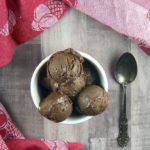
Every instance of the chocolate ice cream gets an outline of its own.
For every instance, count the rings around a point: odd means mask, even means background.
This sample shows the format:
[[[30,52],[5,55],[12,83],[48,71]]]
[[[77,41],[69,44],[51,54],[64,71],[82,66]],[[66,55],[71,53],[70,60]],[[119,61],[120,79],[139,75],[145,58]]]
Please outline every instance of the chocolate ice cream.
[[[72,80],[73,79],[76,77],[78,77],[82,74],[83,70],[82,62],[83,64],[83,58],[77,53],[72,49],[70,48],[56,53],[50,58],[50,59],[48,63],[48,72],[50,77],[57,82],[60,83]]]
[[[84,74],[80,75],[82,76],[77,77],[73,80],[68,82],[63,82],[65,83],[60,84],[59,91],[68,95],[69,96],[73,96],[77,95],[79,91],[81,91],[82,88],[85,87],[86,82],[86,78]]]
[[[69,49],[55,53],[50,59],[48,63],[47,70],[50,81],[50,84],[53,91],[60,91],[60,92],[68,95],[69,96],[74,96],[85,86],[86,82],[86,76],[84,71],[83,70],[83,64],[82,64],[84,60],[82,56],[73,50],[74,49],[69,48]]]
[[[44,116],[50,120],[54,121],[55,122],[60,122],[64,120],[71,115],[72,111],[72,103],[70,99],[67,95],[62,94],[58,92],[52,92],[51,94],[47,96],[44,100],[41,101],[39,108],[39,112]]]
[[[96,85],[91,85],[87,87],[79,94],[78,101],[78,103],[79,111],[84,114],[87,115],[94,116],[99,114],[103,112],[107,106],[108,102],[108,95],[106,91],[100,87]]]

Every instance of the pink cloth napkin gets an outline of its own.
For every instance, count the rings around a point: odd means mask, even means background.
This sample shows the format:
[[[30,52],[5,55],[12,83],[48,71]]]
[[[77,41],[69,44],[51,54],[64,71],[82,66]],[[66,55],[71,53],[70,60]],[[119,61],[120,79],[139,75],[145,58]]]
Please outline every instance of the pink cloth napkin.
[[[82,147],[80,143],[74,143],[62,141],[55,141],[41,140],[37,140],[25,139],[25,138],[21,132],[16,127],[12,122],[11,118],[10,117],[1,103],[0,104],[0,150],[82,150]]]
[[[150,55],[150,0],[37,0],[33,1],[29,0],[0,0],[0,11],[1,9],[0,18],[0,67],[1,67],[9,63],[15,53],[15,49],[17,45],[25,42],[40,34],[40,33],[53,25],[62,17],[69,7],[72,7],[84,13],[109,26],[120,33],[128,36],[129,38],[134,40],[146,53]]]

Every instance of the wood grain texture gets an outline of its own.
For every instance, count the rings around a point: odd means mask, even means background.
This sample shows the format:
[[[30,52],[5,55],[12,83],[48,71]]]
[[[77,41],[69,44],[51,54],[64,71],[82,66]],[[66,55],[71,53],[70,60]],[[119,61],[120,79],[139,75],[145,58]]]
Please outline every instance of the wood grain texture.
[[[142,51],[134,44],[132,43],[131,47],[131,51],[135,56],[138,61],[137,60],[138,66],[138,74],[137,78],[133,84],[132,83],[131,89],[132,93],[131,94],[132,103],[131,103],[132,125],[131,131],[132,137],[132,149],[135,150],[149,150],[150,148],[150,133],[149,135],[150,129],[150,85],[150,57],[148,56]]]
[[[26,137],[35,138],[41,138],[43,135],[43,120],[36,109],[32,101],[30,91],[30,80],[34,69],[41,59],[41,56],[40,45],[33,45],[29,44],[31,45],[24,45],[20,46],[17,48],[15,56],[10,64],[4,68],[0,68],[0,100],[2,103],[6,108],[12,118],[12,119],[17,126],[23,133]]]
[[[71,9],[57,24],[45,32],[39,37],[19,47],[18,48],[14,58],[10,65],[0,70],[0,99],[7,109],[16,124],[23,132],[27,137],[34,138],[44,138],[52,140],[54,139],[58,139],[70,141],[77,141],[82,143],[84,150],[150,150],[150,121],[149,117],[150,111],[150,67],[150,58],[134,44],[124,36],[117,33],[108,27],[81,13]],[[39,63],[41,59],[56,51],[65,49],[71,47],[77,50],[83,51],[89,54],[99,61],[99,62],[103,67],[107,75],[109,86],[109,105],[106,111],[102,114],[86,122],[80,124],[74,125],[57,124],[41,117],[33,104],[31,99],[29,86],[30,84],[30,78],[35,67]],[[126,148],[120,148],[117,144],[116,139],[118,135],[118,125],[119,111],[121,96],[121,91],[120,87],[113,78],[113,68],[119,56],[126,51],[133,53],[138,63],[138,75],[134,83],[129,86],[127,90],[128,94],[127,99],[127,109],[129,125],[129,130],[130,142]]]

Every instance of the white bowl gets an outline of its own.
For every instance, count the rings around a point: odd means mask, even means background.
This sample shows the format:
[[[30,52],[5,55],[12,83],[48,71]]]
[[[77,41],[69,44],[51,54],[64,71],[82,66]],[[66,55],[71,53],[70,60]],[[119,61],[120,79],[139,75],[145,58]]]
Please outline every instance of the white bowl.
[[[39,90],[38,80],[41,69],[46,63],[53,54],[50,55],[45,58],[45,59],[40,62],[40,63],[36,68],[33,73],[31,80],[30,88],[31,92],[31,95],[34,103],[37,109],[39,108],[39,105],[41,98]],[[96,60],[91,56],[83,52],[78,51],[79,54],[86,59],[92,64],[93,64],[97,71],[101,82],[101,86],[108,92],[108,83],[106,75],[104,70],[97,60]],[[94,116],[88,116],[83,115],[74,117],[71,116],[65,120],[60,123],[67,124],[75,124],[84,122],[92,118]]]

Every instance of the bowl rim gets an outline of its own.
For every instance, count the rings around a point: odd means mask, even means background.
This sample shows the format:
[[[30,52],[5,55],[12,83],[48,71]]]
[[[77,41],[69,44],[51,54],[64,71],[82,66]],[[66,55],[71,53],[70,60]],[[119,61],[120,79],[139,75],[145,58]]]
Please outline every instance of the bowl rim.
[[[37,83],[37,79],[39,75],[40,71],[40,69],[41,69],[44,64],[45,66],[45,64],[55,52],[46,57],[38,64],[33,73],[31,78],[30,87],[30,91],[32,99],[33,102],[37,109],[39,108],[39,104],[38,100],[36,100],[39,96],[37,91],[37,87],[36,87],[35,83]],[[106,92],[108,92],[108,82],[105,71],[104,70],[100,63],[94,58],[90,55],[84,52],[78,51],[77,51],[82,57],[87,59],[89,61],[95,66],[97,70],[101,75],[103,79],[103,84],[104,82],[103,86]],[[92,118],[94,116],[87,116],[81,115],[83,116],[77,119],[71,119],[71,117],[68,118],[61,122],[59,123],[68,124],[76,124],[84,122]],[[45,118],[44,115],[43,117]]]

